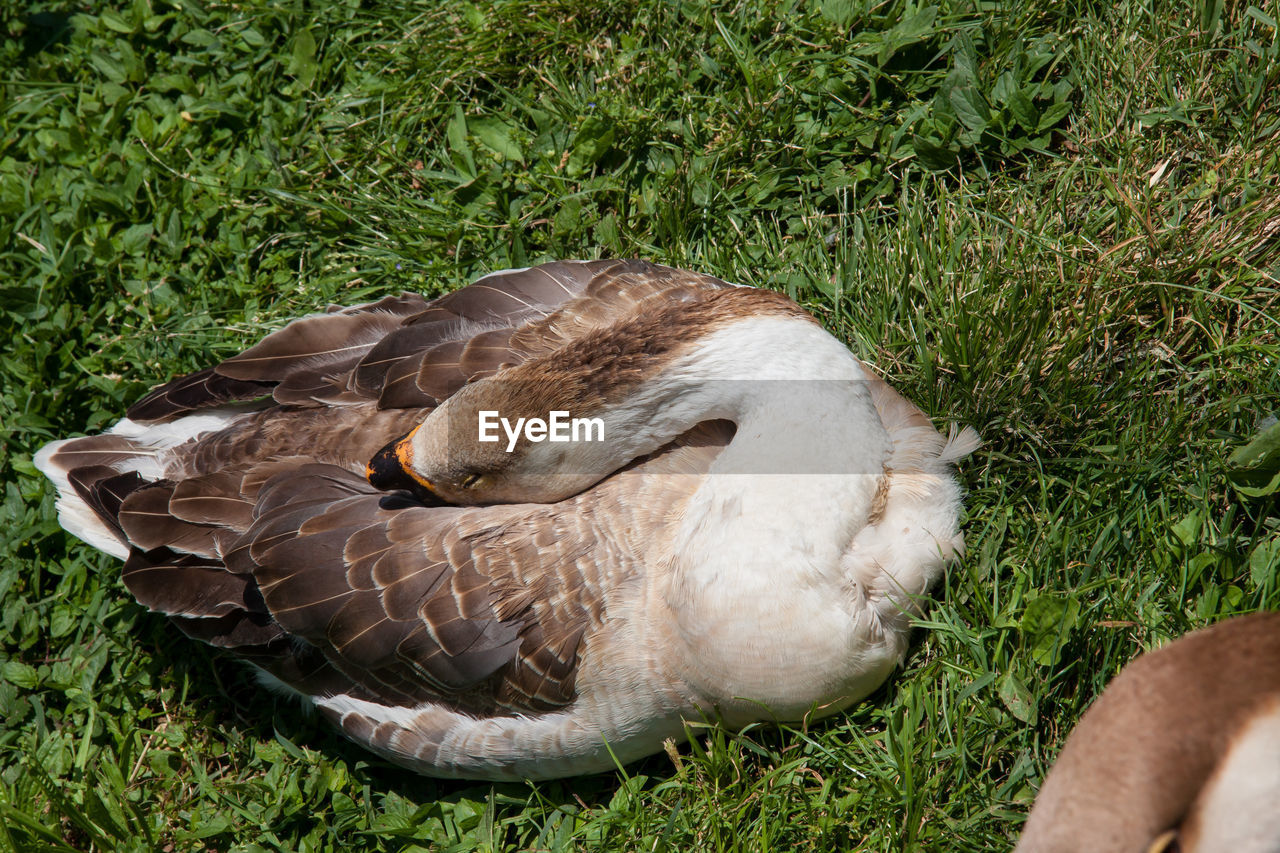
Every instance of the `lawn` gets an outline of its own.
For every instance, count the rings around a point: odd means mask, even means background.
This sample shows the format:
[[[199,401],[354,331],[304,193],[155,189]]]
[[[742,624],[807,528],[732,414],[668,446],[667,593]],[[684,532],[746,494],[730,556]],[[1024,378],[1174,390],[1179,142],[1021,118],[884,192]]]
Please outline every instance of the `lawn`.
[[[0,850],[1008,850],[1066,733],[1109,679],[1141,651],[1230,615],[1280,607],[1280,427],[1280,44],[1278,4],[909,0],[530,2],[240,2],[0,3],[0,423],[0,519]],[[31,454],[48,439],[105,428],[152,385],[233,353],[296,315],[403,289],[440,294],[489,271],[558,257],[638,256],[788,292],[937,421],[972,424],[986,443],[965,465],[967,554],[939,586],[903,669],[865,703],[813,727],[694,730],[692,744],[601,776],[529,785],[468,784],[417,778],[349,745],[292,702],[263,692],[243,666],[192,641],[132,601],[119,580],[119,563],[63,533]]]

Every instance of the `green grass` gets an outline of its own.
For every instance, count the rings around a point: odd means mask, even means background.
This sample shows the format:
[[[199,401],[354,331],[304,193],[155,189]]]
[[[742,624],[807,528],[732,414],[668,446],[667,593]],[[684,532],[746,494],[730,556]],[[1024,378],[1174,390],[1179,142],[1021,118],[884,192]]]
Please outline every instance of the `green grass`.
[[[596,12],[569,0],[412,6],[398,0],[308,4],[132,2],[89,16],[49,3],[0,4],[0,333],[3,512],[0,553],[0,850],[838,849],[1008,850],[1047,767],[1080,713],[1124,663],[1149,646],[1229,615],[1280,606],[1280,544],[1274,480],[1243,477],[1228,460],[1280,408],[1280,42],[1277,3],[999,2],[620,2]],[[987,443],[966,465],[968,553],[937,591],[905,669],[857,709],[813,727],[698,730],[691,745],[598,777],[532,785],[477,785],[416,778],[348,745],[290,702],[263,693],[235,662],[186,639],[128,598],[115,562],[62,533],[30,455],[47,439],[104,428],[150,385],[233,352],[296,314],[401,288],[438,294],[489,270],[551,258],[636,255],[788,291],[937,419],[975,425]]]

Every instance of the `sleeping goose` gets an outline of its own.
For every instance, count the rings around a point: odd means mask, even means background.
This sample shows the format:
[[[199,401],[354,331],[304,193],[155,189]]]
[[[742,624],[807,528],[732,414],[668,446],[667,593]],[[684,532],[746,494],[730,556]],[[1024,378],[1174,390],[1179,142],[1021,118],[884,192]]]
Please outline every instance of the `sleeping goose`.
[[[1272,612],[1237,618],[1192,633],[1163,648],[1136,659],[1114,679],[1077,725],[1043,784],[1017,849],[1018,853],[1211,853],[1277,853],[1280,849],[1280,613]]]
[[[715,719],[731,726],[830,714],[871,693],[904,655],[911,613],[962,542],[957,526],[961,495],[950,468],[978,444],[971,429],[941,437],[921,411],[893,391],[797,305],[779,294],[638,261],[560,262],[493,274],[432,302],[407,294],[298,319],[237,356],[156,389],[106,434],[52,442],[35,459],[57,487],[60,523],[79,538],[124,560],[123,581],[140,603],[170,618],[184,632],[253,663],[271,687],[303,696],[352,739],[399,764],[436,776],[491,779],[544,778],[600,771],[657,751],[691,721]],[[584,424],[576,441],[549,441],[557,413]]]

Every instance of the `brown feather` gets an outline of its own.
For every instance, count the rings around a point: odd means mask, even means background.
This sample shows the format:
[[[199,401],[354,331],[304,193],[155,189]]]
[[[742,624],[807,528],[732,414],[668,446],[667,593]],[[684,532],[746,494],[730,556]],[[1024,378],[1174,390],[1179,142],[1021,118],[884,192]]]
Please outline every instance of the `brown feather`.
[[[392,365],[385,375],[385,380],[378,398],[378,406],[383,409],[391,409],[436,406],[447,394],[437,397],[420,387],[418,383],[418,377],[432,353],[429,349],[404,358]],[[459,388],[463,382],[456,382]]]
[[[235,379],[259,381],[276,381],[299,372],[316,373],[327,369],[334,372],[353,366],[389,332],[400,326],[402,319],[396,315],[382,312],[361,312],[318,315],[296,320],[244,352],[221,363],[217,369],[218,373]]]
[[[403,326],[385,337],[364,356],[352,375],[353,389],[367,396],[375,397],[386,393],[389,372],[397,365],[406,360],[413,360],[420,363],[422,355],[442,343],[462,335],[457,323],[450,324],[441,322],[410,325]]]
[[[144,485],[138,475],[117,475],[111,466],[153,452],[117,435],[70,441],[55,457],[85,471],[73,479],[81,496],[137,545],[126,567],[126,582],[143,604],[168,614],[189,635],[229,648],[301,690],[406,704],[433,700],[470,713],[542,713],[573,702],[579,657],[606,615],[600,589],[624,582],[632,568],[627,561],[598,565],[593,513],[608,513],[624,522],[667,510],[671,489],[631,505],[619,500],[620,478],[554,507],[530,504],[481,508],[431,507],[374,490],[360,474],[373,453],[417,424],[441,400],[476,378],[497,374],[521,378],[521,366],[550,354],[587,393],[602,397],[650,372],[686,340],[680,330],[693,325],[698,332],[756,310],[791,310],[777,296],[729,287],[715,279],[633,261],[558,263],[494,275],[430,303],[410,295],[298,319],[234,358],[156,389],[132,410],[147,420],[169,419],[231,401],[274,398],[165,455],[167,481]],[[710,426],[696,431],[618,476],[636,478],[643,466],[683,473],[703,472],[733,432]],[[341,720],[348,729],[365,725],[353,714]]]
[[[270,394],[273,383],[235,379],[221,374],[211,367],[174,380],[157,388],[127,410],[126,417],[139,422],[158,422],[169,421],[184,414],[233,402],[253,400]]]
[[[111,434],[103,434],[78,438],[65,444],[53,454],[51,462],[61,470],[68,472],[78,468],[87,468],[93,466],[103,466],[110,467],[151,453],[148,449],[123,436]]]
[[[181,480],[176,486],[168,504],[168,512],[180,520],[199,524],[214,525],[241,531],[249,527],[253,519],[254,503],[241,494],[242,475],[232,472],[217,472]]]
[[[328,367],[315,370],[296,370],[273,389],[272,398],[282,406],[298,406],[315,407],[345,399],[348,391],[340,377],[332,375]],[[353,395],[348,399],[352,403],[360,401],[359,395]]]
[[[217,557],[218,553],[213,537],[214,528],[210,525],[193,524],[174,516],[168,507],[175,488],[173,483],[160,480],[130,493],[122,503],[118,518],[124,533],[133,547],[142,551],[166,548],[207,558]]]
[[[68,472],[68,479],[76,492],[108,526],[123,537],[124,531],[119,521],[119,513],[124,500],[133,492],[145,485],[143,478],[135,472],[118,474],[114,468],[98,465],[75,468]]]
[[[162,547],[149,551],[133,550],[125,564],[122,578],[130,591],[139,602],[153,611],[196,618],[219,617],[238,611],[247,611],[258,598],[251,578],[230,573],[219,562],[189,554],[184,554]]]
[[[460,366],[462,354],[466,346],[465,342],[453,341],[431,349],[422,360],[415,384],[420,391],[437,400],[444,400],[468,382],[469,378]]]
[[[192,617],[170,614],[169,619],[188,636],[219,648],[230,649],[245,656],[250,652],[244,647],[261,647],[287,638],[287,633],[266,613],[259,614],[238,609],[219,617]]]

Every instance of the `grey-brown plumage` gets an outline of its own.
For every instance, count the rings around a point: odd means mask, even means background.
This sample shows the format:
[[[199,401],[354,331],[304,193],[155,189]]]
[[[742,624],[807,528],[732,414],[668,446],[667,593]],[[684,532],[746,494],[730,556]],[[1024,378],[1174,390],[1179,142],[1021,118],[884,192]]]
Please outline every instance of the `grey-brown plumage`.
[[[666,543],[683,507],[734,434],[733,424],[707,418],[577,495],[553,502],[453,507],[427,496],[379,491],[366,479],[366,465],[382,447],[410,431],[462,387],[494,375],[509,376],[590,407],[623,398],[716,330],[757,314],[813,324],[797,306],[777,294],[733,287],[708,276],[632,261],[562,262],[492,275],[430,303],[412,293],[302,318],[220,364],[161,386],[138,402],[115,432],[54,443],[36,461],[63,490],[63,524],[98,546],[125,557],[124,582],[142,604],[171,618],[184,633],[247,659],[281,684],[312,698],[349,736],[426,773],[485,777],[556,775],[608,766],[604,738],[617,737],[623,758],[652,749],[680,729],[680,716],[711,708],[712,701],[680,694],[679,679],[632,657]],[[913,469],[951,460],[926,417],[881,382],[869,380],[911,495],[929,495],[936,478],[911,479]],[[532,748],[501,732],[485,735],[480,748],[464,744],[467,720],[549,726]],[[633,720],[615,706],[618,690],[636,692]],[[891,497],[886,474],[870,520],[877,523]],[[580,680],[585,673],[604,682],[584,705]],[[953,545],[942,529],[942,546],[927,546],[939,566]],[[954,488],[947,479],[942,500],[951,508]],[[539,364],[557,366],[554,381]],[[608,625],[628,626],[616,638]]]
[[[585,630],[603,615],[591,605],[541,608],[539,592],[568,585],[556,572],[580,573],[590,544],[570,545],[560,561],[527,578],[511,572],[510,553],[574,531],[549,534],[543,506],[467,510],[451,507],[384,510],[385,497],[358,474],[375,450],[422,419],[434,405],[467,382],[553,349],[653,299],[683,299],[725,286],[714,279],[633,261],[558,264],[494,276],[429,303],[412,293],[300,319],[223,363],[159,387],[128,410],[131,419],[156,423],[269,395],[278,405],[244,413],[233,427],[203,435],[166,459],[166,478],[151,482],[109,466],[137,456],[140,446],[121,435],[92,436],[62,445],[53,456],[105,523],[121,532],[130,549],[124,581],[144,605],[169,615],[208,620],[200,639],[250,654],[263,669],[283,677],[296,664],[297,638],[317,649],[351,693],[410,703],[431,699],[475,713],[539,712],[573,701],[574,660]],[[246,632],[246,619],[257,616],[264,625]]]
[[[1280,715],[1280,613],[1264,613],[1233,619],[1190,634],[1129,664],[1109,685],[1072,732],[1041,789],[1017,850],[1026,853],[1189,851],[1272,851],[1280,849],[1280,762]],[[1245,750],[1258,750],[1261,743],[1271,743],[1270,774],[1248,773],[1271,790],[1261,814],[1247,797],[1238,797],[1224,814],[1221,801],[1207,797],[1236,743],[1251,721],[1274,720]],[[1213,834],[1224,822],[1239,832],[1231,842]]]

